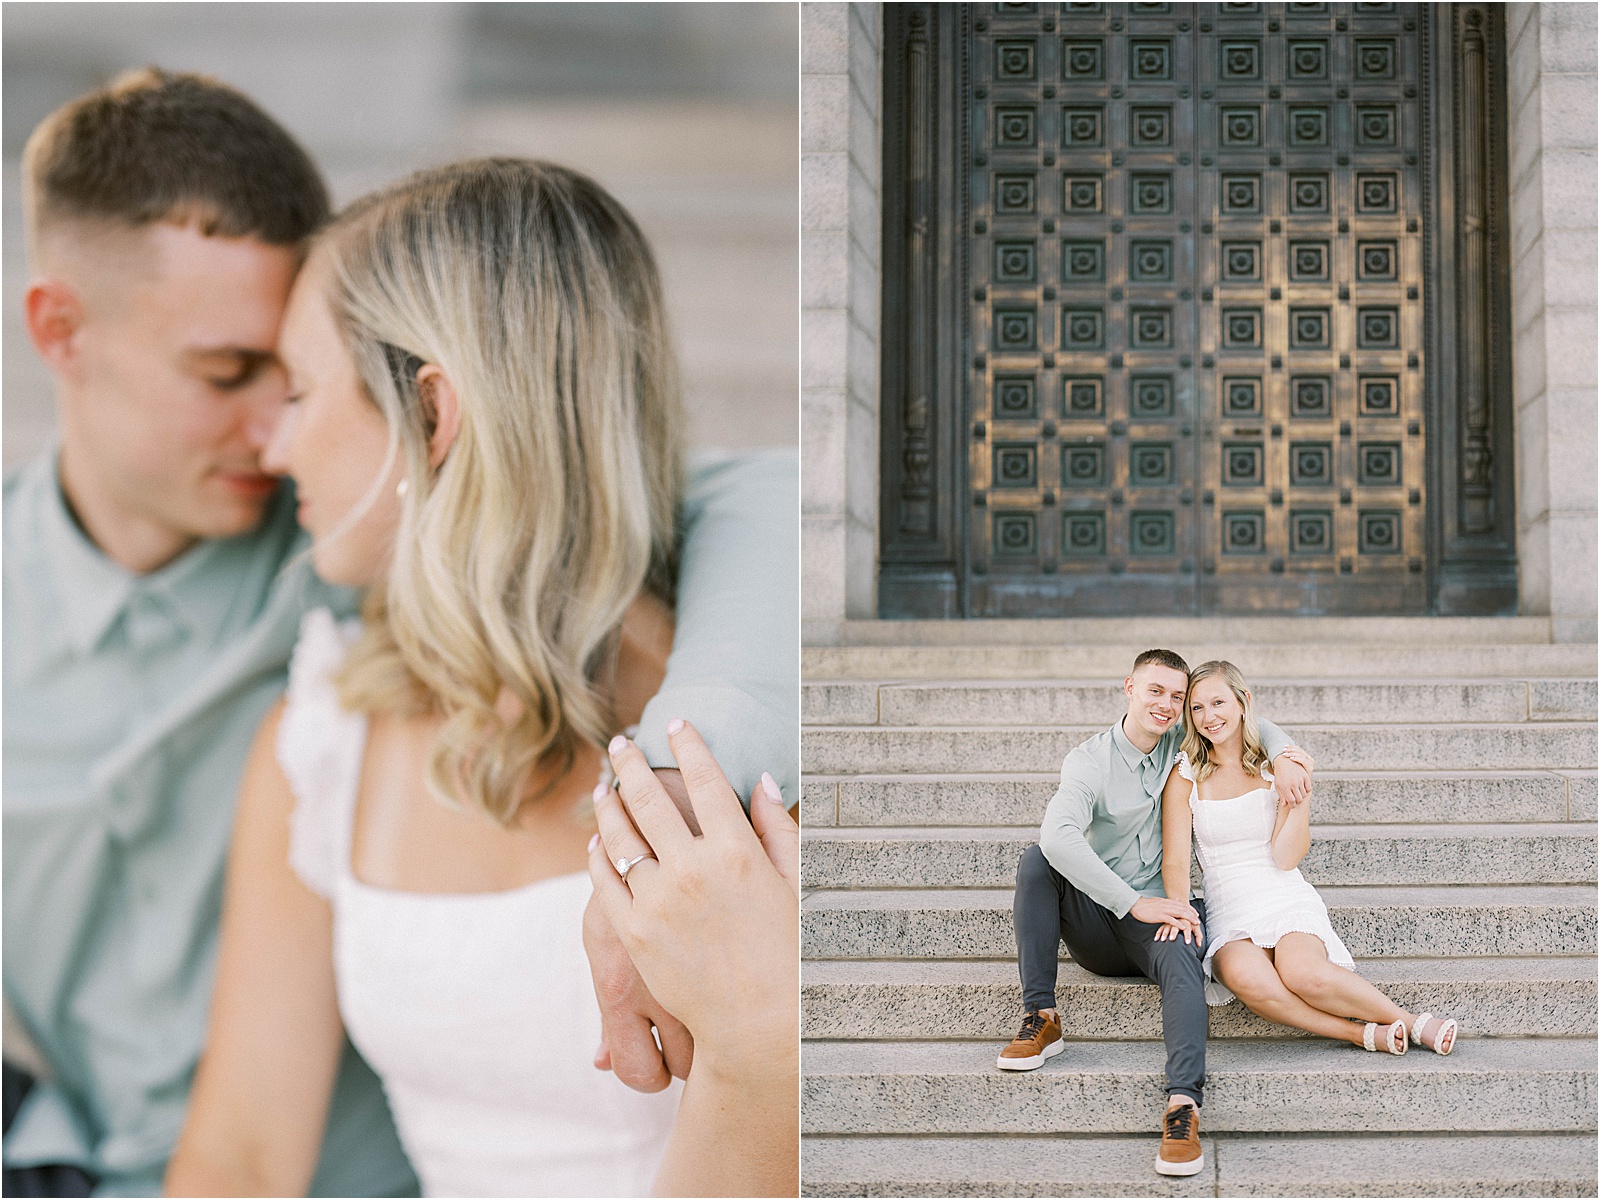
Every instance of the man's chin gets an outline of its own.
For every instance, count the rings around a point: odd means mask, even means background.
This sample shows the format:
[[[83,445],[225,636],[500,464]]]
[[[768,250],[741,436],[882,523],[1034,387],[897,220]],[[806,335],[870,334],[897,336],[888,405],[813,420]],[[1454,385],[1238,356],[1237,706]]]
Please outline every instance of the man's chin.
[[[204,513],[196,514],[190,525],[192,534],[198,538],[212,540],[225,539],[251,533],[261,525],[271,501],[271,496],[259,499],[232,498],[226,505],[210,505]]]

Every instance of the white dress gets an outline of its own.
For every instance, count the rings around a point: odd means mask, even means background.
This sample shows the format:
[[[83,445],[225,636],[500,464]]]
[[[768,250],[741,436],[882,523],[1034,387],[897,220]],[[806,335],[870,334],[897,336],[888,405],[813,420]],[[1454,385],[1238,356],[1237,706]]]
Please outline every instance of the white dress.
[[[1200,800],[1197,784],[1192,787],[1190,801],[1196,851],[1202,869],[1208,940],[1203,961],[1208,1005],[1229,1004],[1235,995],[1213,975],[1213,955],[1229,941],[1247,939],[1264,948],[1274,947],[1282,936],[1294,932],[1310,933],[1323,940],[1330,962],[1353,969],[1353,959],[1331,925],[1324,902],[1298,869],[1283,871],[1273,861],[1270,844],[1279,798],[1272,786],[1270,773],[1264,773],[1265,786],[1226,800]],[[1184,779],[1195,781],[1187,755],[1180,754],[1176,768]]]
[[[427,1196],[648,1195],[677,1107],[681,1085],[650,1095],[639,1094],[591,1064],[602,1028],[581,935],[581,917],[592,888],[587,873],[567,874],[508,891],[473,894],[418,894],[381,889],[361,883],[350,871],[350,837],[367,727],[366,717],[340,708],[331,679],[360,629],[357,620],[337,625],[326,608],[306,614],[293,658],[276,753],[297,799],[291,822],[290,863],[298,876],[333,905],[334,962],[340,1012],[352,1041],[382,1079],[404,1147]]]

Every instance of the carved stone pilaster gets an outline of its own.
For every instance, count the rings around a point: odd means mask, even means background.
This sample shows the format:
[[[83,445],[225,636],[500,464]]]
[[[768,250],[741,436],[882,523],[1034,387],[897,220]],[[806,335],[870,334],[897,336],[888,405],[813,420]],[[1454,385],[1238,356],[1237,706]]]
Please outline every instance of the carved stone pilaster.
[[[903,534],[927,536],[933,534],[932,473],[934,462],[934,408],[930,401],[931,385],[927,355],[921,351],[935,334],[931,325],[934,307],[929,266],[929,239],[933,230],[934,211],[932,126],[935,116],[932,104],[931,22],[920,8],[907,13],[904,168],[907,199],[904,230],[907,274],[905,297],[907,337],[901,402],[902,462],[900,529]]]
[[[1460,519],[1463,533],[1484,533],[1494,529],[1492,473],[1494,462],[1491,374],[1488,358],[1492,341],[1488,327],[1487,216],[1489,186],[1486,109],[1489,84],[1483,12],[1472,6],[1463,13],[1463,32],[1460,43],[1460,71],[1462,134],[1460,145],[1462,304],[1461,323],[1463,357],[1460,398]]]

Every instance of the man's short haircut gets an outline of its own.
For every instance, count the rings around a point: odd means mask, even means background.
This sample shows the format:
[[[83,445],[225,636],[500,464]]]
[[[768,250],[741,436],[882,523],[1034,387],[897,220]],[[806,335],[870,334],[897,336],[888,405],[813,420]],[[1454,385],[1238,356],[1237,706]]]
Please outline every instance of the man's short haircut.
[[[1188,676],[1189,669],[1184,659],[1176,653],[1169,650],[1156,648],[1147,650],[1138,655],[1133,666],[1134,673],[1143,665],[1154,664],[1176,670]]]
[[[136,228],[159,221],[195,221],[206,236],[253,237],[276,247],[302,244],[330,215],[328,189],[310,158],[288,132],[241,92],[206,76],[147,68],[131,71],[57,109],[36,128],[23,151],[24,201],[30,250],[36,250],[40,232],[58,220],[99,220]]]

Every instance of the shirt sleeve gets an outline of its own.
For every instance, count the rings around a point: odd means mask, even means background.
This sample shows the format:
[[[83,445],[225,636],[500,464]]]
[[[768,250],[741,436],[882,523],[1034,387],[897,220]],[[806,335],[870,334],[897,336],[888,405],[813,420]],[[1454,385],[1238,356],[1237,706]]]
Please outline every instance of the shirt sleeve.
[[[798,462],[795,450],[783,448],[740,455],[694,471],[684,506],[674,641],[662,687],[642,713],[636,742],[654,768],[675,768],[664,725],[675,716],[687,720],[700,731],[735,791],[746,805],[764,770],[771,773],[790,802],[798,797],[799,661],[799,553]]]
[[[1262,718],[1257,718],[1258,732],[1269,762],[1277,757],[1282,752],[1295,744],[1285,731],[1272,722]]]
[[[1058,789],[1047,808],[1040,836],[1041,851],[1051,866],[1079,890],[1119,917],[1126,915],[1138,898],[1138,893],[1103,861],[1083,836],[1092,818],[1100,782],[1099,773],[1089,755],[1075,748],[1064,760]]]

